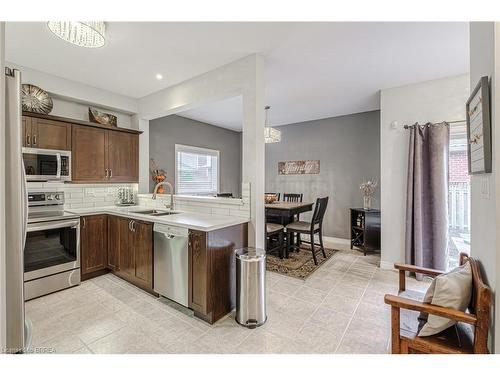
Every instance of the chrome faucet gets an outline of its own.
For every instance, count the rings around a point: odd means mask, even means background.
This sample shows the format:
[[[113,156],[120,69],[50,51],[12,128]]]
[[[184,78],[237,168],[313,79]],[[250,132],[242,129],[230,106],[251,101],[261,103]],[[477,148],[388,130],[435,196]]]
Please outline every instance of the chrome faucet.
[[[158,188],[163,185],[167,186],[170,190],[170,205],[166,204],[165,207],[171,210],[175,209],[174,208],[174,204],[173,193],[174,190],[172,186],[169,182],[165,181],[157,183],[153,191],[152,198],[152,199],[156,200],[157,192]]]

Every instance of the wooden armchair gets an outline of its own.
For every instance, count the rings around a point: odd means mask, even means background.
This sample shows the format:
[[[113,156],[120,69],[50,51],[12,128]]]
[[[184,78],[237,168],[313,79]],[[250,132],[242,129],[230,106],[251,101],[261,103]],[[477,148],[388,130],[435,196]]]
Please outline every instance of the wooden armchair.
[[[479,261],[462,253],[460,257],[460,265],[470,262],[472,271],[473,287],[471,301],[467,312],[465,312],[421,302],[417,300],[388,294],[384,297],[385,303],[391,305],[391,345],[393,354],[427,353],[432,354],[473,354],[488,353],[487,343],[492,299],[491,289],[483,282],[480,269]],[[405,324],[401,324],[402,309],[409,310],[414,314],[405,314],[405,318],[417,319],[419,313],[422,312],[452,319],[458,321],[456,325],[436,335],[424,337],[417,336],[417,332],[410,331]],[[406,272],[418,273],[433,277],[440,275],[442,271],[418,267],[409,265],[395,264],[395,268],[399,271],[399,290],[400,294],[406,290],[405,279]]]

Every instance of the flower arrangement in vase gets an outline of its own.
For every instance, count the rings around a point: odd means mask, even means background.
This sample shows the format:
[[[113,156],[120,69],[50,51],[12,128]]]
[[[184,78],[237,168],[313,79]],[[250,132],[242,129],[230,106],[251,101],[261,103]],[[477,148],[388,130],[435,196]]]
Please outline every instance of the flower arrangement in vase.
[[[166,171],[162,169],[159,168],[156,162],[152,157],[150,160],[150,172],[152,176],[152,179],[155,184],[159,184],[157,183],[162,182],[166,179]],[[164,194],[165,192],[164,186],[160,186],[157,191],[157,194]]]
[[[366,211],[371,209],[372,201],[372,196],[377,188],[378,184],[377,180],[373,179],[369,180],[367,180],[360,184],[360,190],[363,196],[363,207]]]

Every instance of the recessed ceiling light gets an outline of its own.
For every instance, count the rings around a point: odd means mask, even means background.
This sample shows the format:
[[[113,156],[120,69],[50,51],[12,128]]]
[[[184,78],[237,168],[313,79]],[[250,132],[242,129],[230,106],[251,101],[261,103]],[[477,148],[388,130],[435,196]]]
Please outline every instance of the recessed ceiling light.
[[[157,74],[156,75],[156,79],[158,80],[162,80],[163,79],[163,75],[159,73]]]

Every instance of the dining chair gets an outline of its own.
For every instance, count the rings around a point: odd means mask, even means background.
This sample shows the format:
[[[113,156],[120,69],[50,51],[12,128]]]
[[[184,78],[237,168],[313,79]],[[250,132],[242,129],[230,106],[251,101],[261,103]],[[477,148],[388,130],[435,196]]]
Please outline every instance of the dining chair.
[[[266,222],[270,223],[283,224],[282,222],[282,218],[279,216],[275,215],[271,215],[266,213]],[[265,193],[266,197],[268,195],[272,195],[276,196],[276,201],[279,201],[280,199],[280,193]]]
[[[296,193],[283,193],[283,201],[288,202],[302,202],[303,200],[303,195],[301,192],[300,194]]]
[[[319,246],[322,252],[324,258],[326,258],[326,254],[323,246],[322,229],[324,216],[328,205],[328,197],[317,198],[316,203],[311,222],[299,221],[292,222],[285,227],[286,233],[286,238],[285,257],[288,257],[289,249],[298,248],[298,245],[291,245],[291,235],[296,234],[294,233],[309,235],[311,241],[302,241],[305,242],[310,243],[314,262],[317,266],[317,261],[315,249],[314,234],[319,233]]]
[[[278,249],[279,253],[279,258],[283,259],[285,251],[284,250],[285,245],[284,236],[285,238],[284,226],[280,224],[272,223],[266,223],[266,252],[272,252]],[[272,247],[272,240],[276,237],[278,238],[278,242],[277,246]]]
[[[276,200],[279,201],[280,199],[280,193],[265,193],[265,195],[274,195],[276,196]]]
[[[283,201],[288,202],[303,202],[303,194],[301,193],[283,193]],[[300,248],[301,244],[301,234],[297,232],[296,241],[298,248]],[[300,219],[300,214],[296,214],[294,218],[294,221],[299,221]]]

